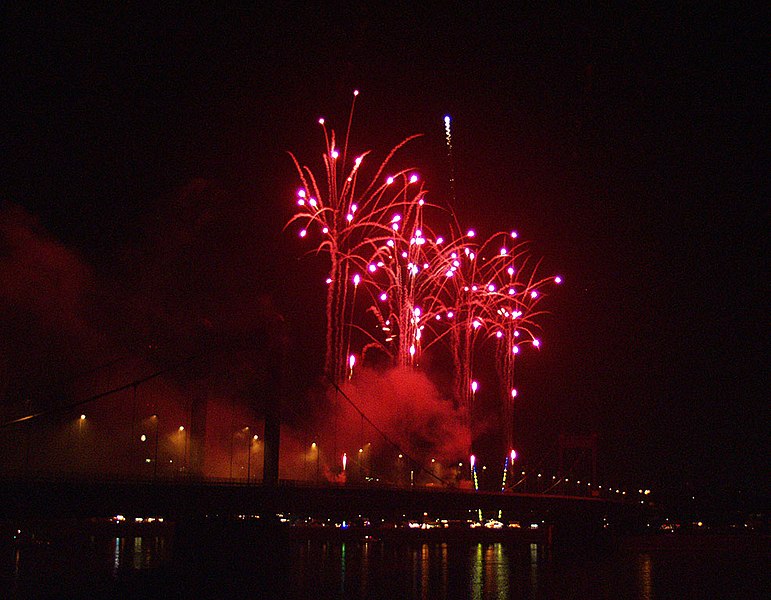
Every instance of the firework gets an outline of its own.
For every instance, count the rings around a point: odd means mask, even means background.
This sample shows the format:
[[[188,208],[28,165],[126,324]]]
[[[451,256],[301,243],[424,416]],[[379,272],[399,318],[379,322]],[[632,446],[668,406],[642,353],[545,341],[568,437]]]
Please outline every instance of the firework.
[[[544,312],[539,309],[549,285],[562,282],[560,277],[539,277],[538,263],[531,260],[516,231],[499,232],[485,238],[474,229],[460,227],[450,206],[428,201],[425,187],[414,169],[402,168],[388,174],[394,155],[416,135],[407,138],[391,150],[384,161],[365,174],[370,154],[364,151],[348,161],[352,108],[342,149],[337,146],[335,134],[320,120],[324,134],[323,175],[318,177],[291,154],[301,182],[296,199],[297,211],[288,224],[313,251],[329,256],[326,305],[327,328],[325,370],[335,384],[353,377],[357,353],[364,364],[370,351],[383,353],[394,366],[419,366],[422,354],[433,345],[444,341],[452,357],[455,407],[462,410],[471,432],[474,399],[480,384],[474,379],[477,362],[493,358],[497,370],[507,447],[513,447],[513,409],[517,391],[514,385],[514,363],[521,349],[540,347],[537,318]],[[453,157],[449,117],[444,117],[448,157]]]
[[[384,173],[395,153],[415,136],[411,136],[392,149],[371,178],[361,177],[362,167],[369,152],[358,154],[351,164],[346,164],[349,142],[347,133],[342,151],[337,147],[335,133],[327,129],[324,119],[319,119],[324,132],[326,149],[323,155],[324,178],[317,178],[309,167],[301,166],[294,154],[290,153],[301,182],[296,199],[297,211],[286,227],[296,227],[299,237],[313,242],[315,251],[329,255],[330,264],[327,282],[326,314],[327,324],[325,372],[336,383],[345,379],[346,357],[349,352],[356,291],[360,280],[359,270],[367,264],[363,254],[372,244],[386,239],[392,231],[387,221],[389,213],[423,194],[413,171],[406,169],[386,177]]]

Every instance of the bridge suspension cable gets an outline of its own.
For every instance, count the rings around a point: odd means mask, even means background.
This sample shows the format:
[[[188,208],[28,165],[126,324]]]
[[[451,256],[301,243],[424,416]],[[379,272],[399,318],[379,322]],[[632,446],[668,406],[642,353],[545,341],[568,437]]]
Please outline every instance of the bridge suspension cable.
[[[337,384],[332,378],[325,374],[326,378],[333,386],[336,390],[350,405],[360,416],[366,422],[381,436],[383,440],[414,464],[418,466],[418,470],[426,474],[440,483],[444,485],[449,485],[448,481],[440,477],[425,467],[418,461],[413,458],[406,452],[368,417],[356,404]]]

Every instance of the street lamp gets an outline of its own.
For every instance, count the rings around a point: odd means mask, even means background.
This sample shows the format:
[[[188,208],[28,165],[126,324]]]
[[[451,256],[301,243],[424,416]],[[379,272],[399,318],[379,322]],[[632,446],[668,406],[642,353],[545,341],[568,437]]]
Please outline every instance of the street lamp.
[[[178,430],[183,436],[183,445],[182,462],[182,466],[180,470],[184,473],[187,469],[187,446],[188,434],[185,429],[184,425],[180,425]]]
[[[318,483],[320,475],[320,451],[316,442],[314,441],[311,445],[312,450],[314,450],[316,454],[316,482]]]
[[[159,419],[157,414],[153,414],[150,418],[154,420],[155,426],[155,446],[154,450],[153,473],[153,479],[156,479],[157,475],[158,454],[159,438]]]
[[[84,459],[85,455],[83,439],[83,426],[86,419],[86,414],[81,414],[77,422],[78,424],[78,429],[77,450],[79,465],[79,471],[83,469]]]
[[[252,453],[251,449],[253,442],[254,442],[259,440],[259,436],[255,434],[256,435],[250,436],[247,435],[247,469],[247,483],[251,482],[250,481],[250,475],[251,453]],[[246,428],[247,432],[249,429],[247,426]]]

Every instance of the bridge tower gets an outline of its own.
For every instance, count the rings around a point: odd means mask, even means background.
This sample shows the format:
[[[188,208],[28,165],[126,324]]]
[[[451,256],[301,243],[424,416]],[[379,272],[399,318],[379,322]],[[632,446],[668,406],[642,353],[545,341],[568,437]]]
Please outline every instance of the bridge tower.
[[[263,481],[266,485],[277,486],[279,478],[279,459],[281,412],[287,393],[287,352],[288,342],[285,323],[281,315],[275,313],[266,325],[268,346],[267,359],[269,388],[271,396],[265,401],[265,447],[263,463]]]
[[[565,476],[566,457],[573,462],[568,462],[568,467],[573,466],[572,471],[579,471],[573,474],[584,478],[590,476],[593,483],[597,482],[597,453],[598,437],[597,433],[593,433],[586,435],[571,435],[562,433],[559,437],[559,472],[560,476]],[[588,465],[591,470],[586,470]]]

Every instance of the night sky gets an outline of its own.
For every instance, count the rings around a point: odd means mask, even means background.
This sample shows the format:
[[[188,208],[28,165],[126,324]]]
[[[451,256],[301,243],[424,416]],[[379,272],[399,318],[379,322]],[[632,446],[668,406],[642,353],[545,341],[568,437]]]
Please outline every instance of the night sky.
[[[768,359],[766,153],[768,57],[762,43],[769,14],[735,13],[725,6],[693,12],[524,10],[476,7],[451,12],[357,4],[348,10],[276,7],[250,11],[110,9],[35,9],[12,2],[3,15],[0,201],[0,257],[3,402],[10,405],[47,365],[56,365],[61,356],[90,356],[153,336],[145,315],[161,315],[180,332],[193,321],[226,321],[230,329],[248,320],[249,307],[271,301],[289,325],[294,378],[308,382],[322,369],[324,261],[309,256],[293,231],[282,232],[298,182],[286,151],[318,167],[323,147],[319,116],[343,134],[354,89],[360,89],[351,135],[358,150],[372,149],[380,158],[410,133],[425,134],[405,154],[435,196],[446,200],[451,192],[442,118],[451,114],[457,211],[461,221],[485,233],[515,227],[548,272],[561,273],[566,283],[548,298],[542,349],[519,366],[524,434],[532,448],[553,444],[558,432],[599,432],[603,470],[620,481],[674,491],[768,493],[768,409],[765,383]],[[20,231],[35,231],[26,248],[48,253],[36,288],[18,284],[26,271],[17,264]],[[75,340],[66,350],[40,338]]]

